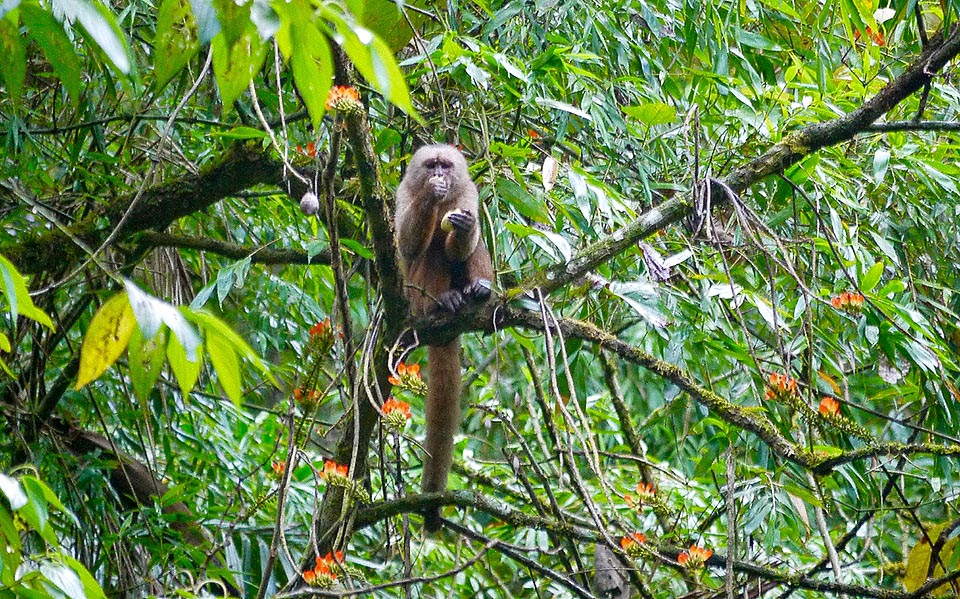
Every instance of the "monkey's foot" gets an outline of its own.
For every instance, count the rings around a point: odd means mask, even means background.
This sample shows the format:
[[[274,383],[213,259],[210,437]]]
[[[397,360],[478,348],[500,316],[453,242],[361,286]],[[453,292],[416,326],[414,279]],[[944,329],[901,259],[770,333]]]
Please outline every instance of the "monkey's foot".
[[[457,290],[450,290],[440,295],[437,299],[439,306],[443,309],[450,312],[457,312],[467,305],[467,299],[461,291]]]
[[[492,292],[492,284],[490,280],[481,278],[476,280],[463,289],[463,295],[473,301],[482,302],[491,296]]]

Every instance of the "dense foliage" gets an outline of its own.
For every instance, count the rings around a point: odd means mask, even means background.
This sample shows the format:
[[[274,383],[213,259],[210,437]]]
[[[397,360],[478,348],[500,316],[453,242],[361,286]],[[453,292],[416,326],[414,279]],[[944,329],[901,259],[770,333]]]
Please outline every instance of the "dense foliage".
[[[0,593],[18,596],[129,596],[211,592],[254,598],[280,593],[511,597],[801,596],[906,597],[960,593],[956,553],[960,399],[960,269],[960,99],[955,58],[960,51],[957,2],[857,1],[460,2],[167,0],[104,4],[97,0],[17,0],[0,3],[0,242],[1,334],[0,534],[9,547],[0,571]],[[484,240],[494,256],[498,295],[490,304],[456,317],[407,320],[391,229],[391,197],[413,148],[437,140],[461,146],[482,194]],[[424,349],[405,354],[415,324],[421,345],[464,334],[464,420],[448,494],[421,496]],[[425,536],[419,511],[443,502],[446,530]]]

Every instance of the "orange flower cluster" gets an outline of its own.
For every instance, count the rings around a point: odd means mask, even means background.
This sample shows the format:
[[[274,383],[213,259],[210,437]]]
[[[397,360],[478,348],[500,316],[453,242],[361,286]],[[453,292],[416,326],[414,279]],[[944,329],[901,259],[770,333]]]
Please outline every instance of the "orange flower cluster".
[[[793,400],[799,396],[796,379],[784,374],[776,373],[771,373],[769,378],[767,391],[765,396],[767,400],[784,400],[789,401]]]
[[[295,403],[301,407],[304,411],[309,412],[313,410],[318,404],[321,398],[321,392],[315,389],[311,390],[306,390],[299,388],[295,388],[293,394]]]
[[[834,308],[852,315],[858,315],[862,313],[865,299],[862,294],[851,292],[844,292],[831,298],[831,304]]]
[[[399,429],[403,427],[412,417],[409,404],[391,397],[382,405],[382,410],[385,422],[392,428]]]
[[[422,379],[420,372],[420,366],[417,364],[405,364],[402,362],[397,365],[397,376],[391,376],[387,379],[393,386],[398,386],[402,389],[410,391],[418,396],[422,396],[426,395],[427,389],[427,385]]]
[[[343,554],[340,550],[335,553],[330,552],[325,556],[316,558],[314,568],[304,571],[302,577],[307,584],[320,587],[327,588],[333,585],[337,578],[337,570],[341,569],[340,565],[343,560]]]
[[[646,540],[645,535],[640,532],[633,532],[621,538],[620,543],[621,547],[626,553],[632,557],[639,557],[642,553],[641,545],[645,544]]]
[[[680,553],[676,559],[680,564],[692,569],[696,569],[702,567],[713,554],[713,549],[700,547],[696,545],[691,545],[690,549]]]
[[[272,473],[273,477],[278,480],[282,479],[285,472],[286,464],[284,461],[273,461],[271,465]]]
[[[358,113],[362,108],[358,91],[354,88],[349,86],[334,86],[329,90],[325,105],[326,109],[330,111],[339,111],[347,114],[352,113]]]
[[[827,417],[839,414],[839,410],[840,404],[837,400],[828,396],[822,397],[819,407],[819,413],[823,416]]]
[[[885,39],[883,33],[879,31],[875,31],[871,28],[867,26],[866,31],[867,35],[876,45],[881,47],[885,46]],[[855,39],[859,41],[861,38],[861,33],[859,30],[855,30],[854,33]]]
[[[636,499],[630,494],[624,494],[624,500],[630,508],[643,506],[642,505],[650,502],[656,497],[656,491],[651,483],[639,482],[636,488],[637,495]]]
[[[352,485],[348,475],[348,465],[338,465],[334,460],[326,460],[324,463],[324,468],[319,477],[324,480],[329,485],[337,487],[349,488]]]
[[[307,146],[296,145],[297,152],[305,155],[311,157],[316,157],[317,153],[316,149],[316,145],[314,142],[310,142],[305,145]]]

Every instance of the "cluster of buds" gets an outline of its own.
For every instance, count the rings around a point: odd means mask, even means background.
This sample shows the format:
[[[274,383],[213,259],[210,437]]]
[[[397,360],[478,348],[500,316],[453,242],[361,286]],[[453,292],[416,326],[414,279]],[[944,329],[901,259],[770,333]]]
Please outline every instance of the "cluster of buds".
[[[307,347],[307,353],[315,353],[320,356],[324,356],[329,353],[333,346],[335,340],[332,326],[329,317],[327,317],[310,328],[309,333],[309,339]]]
[[[651,482],[650,483],[641,482],[637,484],[636,489],[637,495],[635,499],[630,493],[624,495],[624,499],[627,505],[632,508],[639,508],[646,504],[648,505],[655,501],[656,496],[656,492]]]
[[[713,550],[708,548],[701,547],[697,545],[691,545],[690,549],[681,552],[677,558],[678,563],[690,569],[697,569],[702,568],[707,561],[713,554]]]
[[[338,578],[337,572],[342,570],[343,554],[340,550],[335,553],[330,552],[324,557],[316,557],[315,563],[314,567],[303,572],[303,579],[308,585],[324,588],[330,588]]]
[[[318,475],[330,486],[348,488],[352,486],[352,482],[348,475],[348,466],[338,464],[332,460],[325,460],[323,471]]]
[[[402,362],[397,365],[395,376],[390,376],[388,380],[391,384],[400,388],[411,392],[418,396],[425,396],[427,392],[427,385],[423,380],[420,373],[420,366],[417,364],[405,364]]]
[[[870,443],[875,442],[875,439],[861,426],[854,421],[846,417],[840,413],[840,404],[838,400],[828,396],[822,398],[818,411],[820,416],[829,424],[835,428],[847,434],[861,439]]]
[[[347,465],[341,465],[332,460],[325,460],[323,469],[319,474],[320,478],[325,481],[328,487],[338,487],[344,489],[346,495],[353,497],[362,503],[368,502],[370,498],[368,492],[363,486],[362,481],[355,481],[349,477]]]
[[[271,477],[278,481],[282,480],[285,472],[286,466],[286,462],[277,460],[279,461],[273,461],[271,465]]]
[[[620,543],[622,549],[631,557],[640,557],[643,553],[642,545],[646,544],[646,539],[644,534],[640,532],[633,532],[621,538]]]
[[[822,399],[818,409],[820,415],[828,418],[831,416],[839,415],[839,409],[840,405],[838,400],[828,396],[822,397]]]
[[[337,111],[344,114],[356,114],[361,112],[363,108],[358,92],[355,88],[348,86],[334,86],[329,90],[325,105],[327,111]]]
[[[777,400],[792,404],[799,396],[797,380],[785,374],[777,373],[771,373],[768,380],[767,389],[765,396],[767,400]]]
[[[388,427],[397,430],[401,430],[412,417],[409,404],[403,401],[391,397],[382,405],[382,410],[384,421]]]
[[[321,397],[321,392],[315,389],[307,390],[299,388],[295,388],[293,394],[295,403],[305,412],[312,412],[315,407],[319,404]]]
[[[831,305],[836,309],[854,316],[860,315],[863,311],[865,299],[862,294],[851,292],[844,292],[831,298]]]

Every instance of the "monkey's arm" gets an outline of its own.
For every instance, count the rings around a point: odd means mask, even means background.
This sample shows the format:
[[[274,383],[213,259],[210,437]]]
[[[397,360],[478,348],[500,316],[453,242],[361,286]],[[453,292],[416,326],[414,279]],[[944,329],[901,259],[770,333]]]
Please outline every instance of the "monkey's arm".
[[[451,229],[447,234],[445,241],[445,253],[448,260],[452,262],[466,262],[472,255],[476,249],[480,238],[480,233],[476,215],[472,212],[461,210],[447,213],[445,217],[450,224]]]
[[[425,250],[429,243],[437,224],[437,204],[429,198],[417,197],[408,190],[402,188],[398,192],[397,211],[395,220],[397,240],[404,261],[408,264]]]

